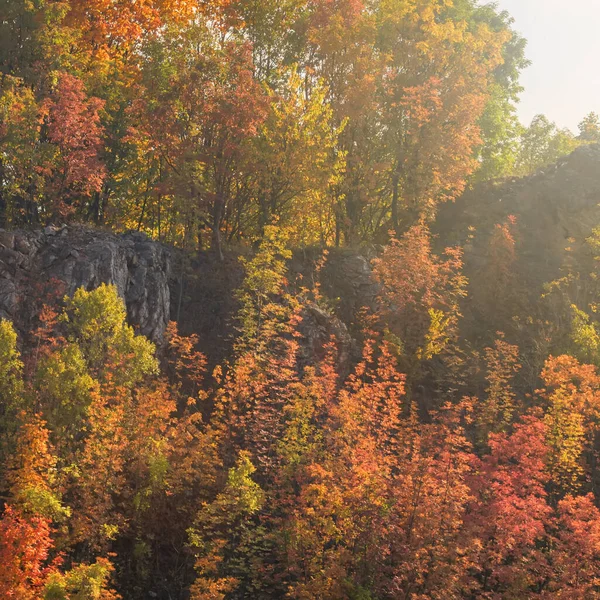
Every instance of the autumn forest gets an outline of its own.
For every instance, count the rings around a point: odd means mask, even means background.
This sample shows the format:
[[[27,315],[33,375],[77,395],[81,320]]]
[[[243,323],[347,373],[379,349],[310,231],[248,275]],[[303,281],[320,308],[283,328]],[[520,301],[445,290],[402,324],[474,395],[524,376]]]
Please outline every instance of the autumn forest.
[[[517,118],[521,72],[528,66],[526,43],[506,10],[472,0],[0,0],[0,598],[19,600],[499,600],[600,598],[600,314],[600,183],[590,191],[573,173],[600,174],[600,118],[591,111],[573,133],[539,114],[526,126]],[[47,274],[58,260],[78,260],[81,250],[57,251],[25,281],[19,274],[38,246],[83,229],[119,239],[132,233],[170,254],[170,323],[150,340],[131,313],[129,288],[160,303],[138,280],[98,281],[75,289]],[[374,290],[367,301],[351,300],[344,285],[348,260],[361,265],[357,296]],[[561,184],[586,206],[548,200]],[[27,244],[14,232],[46,232]],[[133,244],[123,269],[140,264]],[[159,266],[144,256],[143,273]],[[3,309],[10,295],[16,313]]]

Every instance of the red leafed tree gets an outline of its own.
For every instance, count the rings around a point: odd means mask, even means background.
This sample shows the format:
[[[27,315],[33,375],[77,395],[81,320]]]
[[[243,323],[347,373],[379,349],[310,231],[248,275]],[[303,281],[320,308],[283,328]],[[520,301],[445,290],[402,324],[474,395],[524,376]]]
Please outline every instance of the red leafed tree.
[[[212,247],[222,259],[222,236],[232,204],[243,200],[241,189],[247,175],[244,150],[250,140],[256,135],[267,114],[268,101],[263,87],[254,79],[251,47],[247,44],[232,41],[220,44],[213,31],[200,27],[193,35],[180,41],[184,49],[171,58],[179,70],[171,77],[169,89],[160,90],[157,98],[147,98],[157,108],[148,114],[144,103],[139,103],[139,110],[146,115],[146,122],[139,127],[134,135],[150,137],[161,148],[170,167],[167,187],[171,193],[187,199],[185,205],[177,207],[190,235],[198,235],[200,230],[210,230]]]
[[[545,467],[548,450],[545,439],[546,427],[539,418],[531,416],[525,418],[521,424],[516,425],[512,434],[491,434],[489,440],[491,454],[474,462],[474,474],[471,485],[475,498],[467,514],[466,525],[470,539],[470,550],[474,552],[472,574],[467,584],[470,594],[481,598],[504,597],[510,593],[514,597],[524,597],[542,581],[547,566],[540,542],[546,538],[546,528],[552,518],[552,509],[548,502],[546,487],[549,477]]]
[[[598,580],[600,576],[600,512],[596,506],[593,495],[576,497],[569,496],[559,502],[554,543],[552,547],[553,580],[549,583],[544,598],[580,598],[594,598],[598,592]]]
[[[24,600],[38,600],[42,591],[47,577],[53,568],[47,566],[49,552],[53,545],[49,520],[38,516],[25,515],[8,505],[0,521],[0,597],[7,599]]]
[[[284,526],[289,574],[295,578],[289,594],[294,598],[357,597],[367,589],[378,597],[441,597],[457,589],[466,568],[465,549],[469,544],[461,539],[465,509],[472,496],[466,480],[472,457],[455,410],[442,411],[431,425],[420,424],[414,413],[407,415],[403,376],[397,370],[390,349],[374,340],[367,342],[364,358],[345,387],[323,404],[321,417],[324,447],[312,453],[313,462],[301,465],[296,474],[297,495],[291,503],[290,516]]]
[[[67,73],[61,73],[56,88],[47,104],[48,120],[48,138],[59,150],[56,164],[53,169],[50,188],[52,196],[51,209],[56,216],[64,217],[71,214],[94,193],[101,190],[106,174],[106,170],[100,156],[104,131],[99,114],[104,104],[102,100],[87,96],[83,82],[79,78]]]

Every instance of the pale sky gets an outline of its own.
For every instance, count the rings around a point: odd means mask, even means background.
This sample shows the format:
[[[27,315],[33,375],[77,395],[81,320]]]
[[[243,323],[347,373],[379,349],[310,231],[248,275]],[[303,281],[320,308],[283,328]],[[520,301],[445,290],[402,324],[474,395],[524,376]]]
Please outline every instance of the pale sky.
[[[600,113],[600,0],[496,0],[499,8],[507,10],[515,19],[514,28],[528,40],[526,53],[532,64],[522,75],[523,92],[519,109],[520,119],[528,125],[534,115],[542,113],[561,127],[568,127],[576,133],[578,124],[586,114],[592,111]]]

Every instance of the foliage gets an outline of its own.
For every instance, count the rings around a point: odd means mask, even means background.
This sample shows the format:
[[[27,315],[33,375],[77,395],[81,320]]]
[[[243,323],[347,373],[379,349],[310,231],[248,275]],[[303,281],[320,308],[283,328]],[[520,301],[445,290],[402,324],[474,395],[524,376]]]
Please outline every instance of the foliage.
[[[0,166],[0,221],[26,224],[71,219],[107,222],[117,229],[137,228],[181,246],[210,244],[220,257],[226,244],[252,241],[276,215],[297,245],[353,243],[374,236],[383,236],[392,224],[398,235],[422,216],[432,217],[438,203],[457,197],[480,165],[483,179],[510,171],[517,127],[514,122],[519,72],[525,65],[523,40],[513,31],[511,18],[491,5],[480,7],[471,2],[377,0],[233,2],[150,1],[139,3],[70,0],[24,4],[8,0],[2,25],[0,127],[3,150]]]
[[[107,559],[99,559],[96,563],[89,565],[79,565],[65,573],[54,573],[50,575],[45,585],[43,595],[44,600],[117,600],[121,597],[114,593],[108,586],[113,567]]]
[[[529,127],[523,131],[515,168],[515,173],[520,176],[529,175],[555,162],[560,158],[570,153],[580,144],[575,137],[569,130],[559,129],[543,115],[537,115],[532,121]]]
[[[35,416],[22,424],[18,433],[18,440],[14,454],[8,462],[9,469],[7,475],[7,479],[14,502],[27,512],[60,522],[70,515],[70,509],[62,505],[59,493],[57,493],[58,484],[56,468],[58,461],[49,440],[49,432],[44,421]]]
[[[456,334],[460,315],[460,301],[466,294],[467,281],[462,272],[462,250],[458,248],[447,248],[442,256],[436,255],[432,249],[431,235],[426,225],[416,225],[406,232],[400,240],[392,239],[380,258],[375,261],[375,275],[382,285],[382,298],[384,302],[386,322],[409,363],[406,367],[411,377],[418,361],[427,361],[445,351]]]
[[[477,419],[484,436],[492,432],[506,431],[514,419],[517,403],[514,392],[511,386],[516,375],[520,369],[518,358],[519,351],[518,347],[507,343],[503,340],[504,335],[500,334],[493,348],[486,348],[484,352],[486,367],[486,378],[487,384],[486,397],[481,406]]]
[[[126,324],[126,312],[124,302],[119,296],[115,287],[102,285],[90,293],[81,288],[76,291],[72,299],[67,299],[67,311],[63,317],[68,324],[72,340],[78,344],[87,363],[94,373],[106,375],[105,366],[110,360],[117,369],[112,375],[120,385],[133,386],[140,382],[144,376],[157,372],[158,365],[154,353],[155,349],[151,342],[142,336],[136,335],[132,327]]]
[[[600,142],[600,119],[596,113],[591,112],[584,118],[578,126],[579,132],[578,139],[588,143],[595,143]]]
[[[207,600],[211,598],[225,598],[227,593],[233,593],[252,573],[253,554],[257,551],[257,528],[252,522],[252,517],[261,507],[264,501],[264,496],[260,487],[250,478],[255,469],[246,453],[241,453],[235,467],[230,469],[225,487],[212,503],[203,507],[189,533],[191,545],[196,549],[196,569],[198,577],[191,589],[191,597],[195,600]]]
[[[241,306],[239,314],[240,324],[243,334],[242,338],[250,343],[267,338],[271,333],[262,330],[273,324],[275,320],[284,316],[284,308],[274,300],[283,296],[285,291],[285,275],[287,271],[286,259],[291,258],[291,253],[287,247],[289,236],[288,232],[275,225],[265,227],[265,236],[261,243],[258,251],[250,261],[245,262],[246,276],[243,285],[237,293]]]
[[[4,467],[2,485],[8,500],[2,519],[0,584],[27,597],[101,599],[140,598],[157,589],[189,593],[191,598],[311,598],[466,597],[544,597],[544,593],[588,594],[596,584],[600,516],[590,496],[597,485],[596,454],[600,381],[595,368],[567,355],[548,359],[541,375],[545,387],[536,393],[538,408],[530,412],[516,387],[520,349],[500,335],[483,353],[486,384],[480,396],[435,405],[418,388],[437,356],[457,356],[459,308],[465,289],[459,253],[434,254],[426,227],[415,228],[387,249],[376,268],[382,282],[386,309],[381,321],[371,320],[363,331],[362,357],[347,376],[338,372],[336,340],[326,341],[309,365],[297,342],[304,315],[287,279],[286,231],[271,224],[253,258],[246,260],[247,275],[240,291],[240,337],[230,362],[217,369],[210,384],[204,374],[206,359],[194,349],[198,338],[186,338],[170,325],[162,364],[171,381],[158,373],[153,347],[146,341],[139,352],[115,288],[107,286],[66,299],[63,319],[46,306],[33,368],[22,371],[13,329],[4,323],[4,362],[13,366],[9,386],[23,410],[16,416],[17,442]],[[400,331],[417,333],[398,342]]]
[[[342,178],[345,160],[337,145],[343,126],[335,128],[332,109],[327,100],[328,89],[320,81],[308,88],[295,67],[287,74],[287,82],[279,94],[272,93],[271,108],[256,141],[257,196],[260,226],[263,227],[277,217],[279,225],[289,231],[292,243],[296,246],[316,244],[329,245],[334,241],[335,223],[335,200],[332,187]]]
[[[35,600],[40,597],[48,571],[46,564],[52,543],[50,524],[48,520],[38,516],[29,516],[23,515],[12,507],[7,507],[0,521],[0,591],[5,598],[17,598],[25,600]]]
[[[23,389],[22,372],[23,366],[17,348],[17,336],[11,323],[4,319],[0,321],[0,428],[4,433],[0,449],[0,455],[4,458],[8,449],[5,445],[12,442],[12,437],[15,432],[17,417],[22,408],[22,393]]]
[[[600,396],[597,268],[577,274],[569,246],[563,279],[548,285],[552,313],[540,313],[520,284],[525,225],[490,204],[492,234],[481,249],[487,271],[480,289],[469,289],[465,272],[479,263],[477,230],[470,228],[467,242],[441,249],[435,235],[440,204],[456,200],[471,182],[534,174],[579,146],[599,141],[598,117],[590,112],[574,135],[538,115],[526,129],[515,118],[525,46],[508,13],[473,0],[119,0],[3,1],[0,22],[0,228],[33,227],[66,221],[90,222],[119,231],[134,229],[184,249],[193,266],[195,251],[212,250],[217,271],[232,250],[241,256],[244,276],[235,295],[237,335],[226,344],[230,351],[220,364],[198,350],[210,344],[197,335],[186,336],[172,322],[157,346],[129,326],[123,297],[129,282],[82,289],[59,301],[56,281],[45,284],[54,293],[29,299],[18,337],[12,323],[0,321],[0,597],[28,600],[115,600],[119,598],[413,600],[475,598],[591,598],[600,596]],[[343,327],[326,296],[325,262],[345,254],[322,248],[363,244],[372,260],[378,295]],[[25,259],[5,230],[0,251],[8,269]],[[308,275],[291,248],[324,256]],[[598,259],[599,235],[595,229],[584,247],[590,262]],[[490,331],[504,330],[491,339],[477,328],[483,320]]]
[[[48,136],[49,141],[56,146],[58,153],[55,170],[51,176],[50,186],[53,205],[50,209],[54,216],[63,218],[77,209],[77,200],[87,198],[101,190],[106,173],[105,168],[99,157],[102,145],[103,130],[101,125],[99,111],[103,108],[104,102],[97,98],[86,98],[83,81],[67,73],[60,73],[55,91],[46,104]]]

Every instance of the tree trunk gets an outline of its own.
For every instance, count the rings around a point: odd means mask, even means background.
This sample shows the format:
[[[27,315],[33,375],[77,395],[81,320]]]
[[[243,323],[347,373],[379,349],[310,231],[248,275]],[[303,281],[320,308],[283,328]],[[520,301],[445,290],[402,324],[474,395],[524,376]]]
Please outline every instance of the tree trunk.
[[[398,202],[399,204],[399,174],[396,169],[392,177],[392,196],[391,211],[392,223],[396,236],[400,236]]]
[[[347,220],[345,230],[346,242],[348,246],[355,246],[359,243],[358,226],[360,220],[361,212],[360,199],[357,192],[354,189],[347,192],[346,201],[346,212]]]
[[[0,163],[0,228],[6,228],[7,222],[7,204],[5,196],[4,187],[4,168],[1,160]]]
[[[222,242],[220,229],[223,213],[224,205],[221,193],[217,195],[214,204],[213,210],[212,235],[211,245],[212,249],[217,255],[220,261],[224,261],[224,257],[222,249]]]

